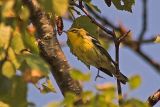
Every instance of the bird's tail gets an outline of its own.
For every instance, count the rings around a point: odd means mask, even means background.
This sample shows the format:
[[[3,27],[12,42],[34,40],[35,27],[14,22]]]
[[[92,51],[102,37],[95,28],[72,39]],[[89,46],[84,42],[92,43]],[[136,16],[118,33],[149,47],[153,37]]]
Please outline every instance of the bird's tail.
[[[97,68],[106,74],[110,76],[113,77],[113,75],[119,80],[121,83],[126,84],[126,82],[128,82],[128,78],[120,72],[117,73],[116,70],[113,68],[113,66],[112,66],[112,70],[109,71],[109,70],[106,69],[105,68],[102,68],[100,67],[100,68]],[[110,71],[115,71],[111,73]],[[114,74],[112,75],[112,74]],[[114,70],[113,70],[114,69]]]
[[[120,72],[115,74],[114,75],[121,83],[126,84],[127,81],[128,83],[128,78]]]

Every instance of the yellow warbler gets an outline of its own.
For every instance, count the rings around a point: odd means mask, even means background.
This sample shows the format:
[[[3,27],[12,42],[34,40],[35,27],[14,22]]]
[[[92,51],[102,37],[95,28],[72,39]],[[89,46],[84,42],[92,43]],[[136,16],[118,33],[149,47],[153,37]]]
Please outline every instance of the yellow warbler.
[[[120,72],[116,72],[115,66],[112,63],[110,56],[106,50],[102,47],[99,41],[91,36],[90,36],[88,32],[81,28],[82,29],[76,28],[72,28],[66,32],[67,34],[68,39],[67,42],[69,46],[72,53],[80,60],[86,65],[89,67],[91,65],[102,71],[110,76],[114,77],[113,76],[113,75],[120,81],[124,84],[128,81],[128,78],[121,73]]]

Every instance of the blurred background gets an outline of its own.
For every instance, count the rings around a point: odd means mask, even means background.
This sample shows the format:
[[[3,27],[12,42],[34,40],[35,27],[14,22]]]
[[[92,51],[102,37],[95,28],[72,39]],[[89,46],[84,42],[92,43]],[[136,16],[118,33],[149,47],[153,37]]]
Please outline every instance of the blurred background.
[[[131,50],[125,47],[121,47],[123,48],[120,48],[120,69],[125,75],[129,77],[136,74],[140,75],[142,79],[142,83],[140,87],[136,90],[130,92],[127,85],[122,86],[123,88],[123,94],[126,94],[128,98],[133,97],[138,98],[144,101],[157,90],[160,88],[160,74],[156,72],[153,68],[140,57]],[[119,11],[112,5],[111,7],[107,7],[101,0],[93,0],[93,4],[95,4],[99,7],[100,7],[102,13],[101,14],[111,21],[113,24],[117,25],[121,23],[126,27],[131,30],[132,34],[133,34],[135,39],[136,39],[139,34],[141,30],[142,20],[142,0],[136,0],[136,2],[134,6],[133,7],[133,12],[131,13],[124,11]],[[69,62],[73,67],[78,69],[84,72],[90,72],[91,72],[92,76],[91,81],[84,84],[84,90],[91,90],[95,91],[95,84],[110,82],[116,84],[116,79],[108,76],[101,72],[100,75],[104,75],[102,76],[106,78],[104,79],[98,78],[95,82],[95,77],[97,73],[97,69],[93,67],[91,67],[90,71],[89,70],[84,64],[77,60],[77,58],[71,54],[69,48],[66,46],[62,48]],[[52,75],[50,75],[51,78],[53,83],[56,88],[57,93],[42,94],[31,84],[29,84],[29,87],[28,100],[35,103],[37,107],[43,107],[49,103],[49,102],[60,101],[64,98],[63,97]],[[160,33],[160,15],[158,11],[160,10],[160,5],[159,7],[160,1],[158,0],[148,0],[148,6],[147,4],[148,14],[148,20],[147,32],[145,33],[145,37],[146,39],[156,35]],[[143,46],[142,50],[154,59],[159,62],[160,62],[160,45],[158,44],[148,44]],[[69,29],[72,23],[68,20],[64,20],[64,24],[65,30]],[[108,51],[113,58],[114,58],[114,46],[111,46]],[[59,41],[66,41],[66,36],[64,33],[63,35],[59,37]],[[156,107],[160,107],[160,102],[154,106]]]

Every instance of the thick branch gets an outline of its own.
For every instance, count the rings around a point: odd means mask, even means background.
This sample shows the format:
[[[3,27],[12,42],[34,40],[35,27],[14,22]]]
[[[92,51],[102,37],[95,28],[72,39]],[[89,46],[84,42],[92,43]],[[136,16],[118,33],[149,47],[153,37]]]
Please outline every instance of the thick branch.
[[[37,38],[39,41],[39,46],[42,57],[50,64],[52,70],[52,74],[53,74],[61,91],[64,96],[66,92],[73,92],[76,94],[80,94],[82,91],[82,89],[78,81],[73,80],[69,74],[70,67],[68,63],[64,54],[61,49],[58,41],[56,35],[56,31],[54,31],[54,25],[51,21],[47,16],[45,12],[41,10],[39,5],[36,0],[23,0],[24,4],[27,5],[30,10],[31,16],[31,18],[30,18],[32,22],[35,26],[37,30],[38,35]]]

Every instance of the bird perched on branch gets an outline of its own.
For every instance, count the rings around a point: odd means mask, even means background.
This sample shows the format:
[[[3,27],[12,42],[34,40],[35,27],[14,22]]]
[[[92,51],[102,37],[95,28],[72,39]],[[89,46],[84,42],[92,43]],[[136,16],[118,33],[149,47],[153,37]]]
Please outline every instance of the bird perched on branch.
[[[113,74],[121,83],[125,84],[128,80],[128,78],[121,73],[116,71],[115,67],[112,62],[111,58],[109,54],[101,45],[99,41],[91,36],[90,36],[88,32],[81,28],[71,28],[65,33],[67,33],[68,41],[67,39],[68,46],[69,46],[72,53],[80,60],[86,65],[89,67],[91,65],[102,71],[112,77],[113,77]]]

